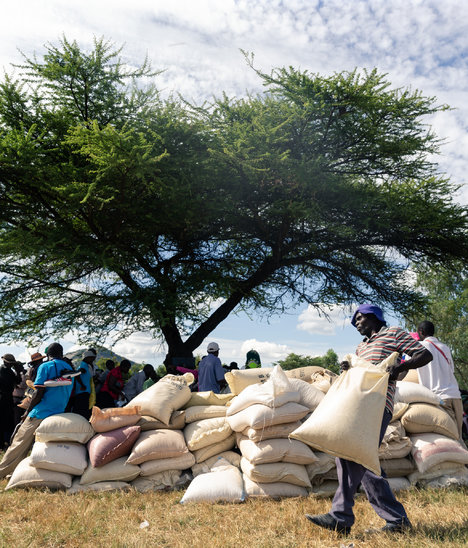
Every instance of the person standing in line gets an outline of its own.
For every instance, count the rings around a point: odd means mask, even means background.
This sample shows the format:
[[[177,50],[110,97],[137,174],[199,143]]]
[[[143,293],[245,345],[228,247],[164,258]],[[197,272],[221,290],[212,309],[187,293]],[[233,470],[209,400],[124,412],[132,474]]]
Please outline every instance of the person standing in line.
[[[391,490],[384,473],[377,475],[358,463],[337,457],[336,463],[339,486],[333,499],[331,511],[326,514],[312,515],[306,514],[306,518],[316,525],[346,535],[350,532],[355,520],[353,511],[354,497],[361,484],[370,503],[378,515],[387,522],[380,532],[400,533],[413,528],[402,504],[397,501]],[[410,358],[388,368],[389,378],[385,409],[383,414],[379,440],[380,445],[392,416],[394,396],[398,377],[409,370],[425,366],[432,358],[432,354],[406,332],[398,327],[387,327],[382,310],[377,306],[370,304],[359,305],[355,312],[351,323],[365,339],[357,347],[356,354],[376,365],[396,351],[401,356],[406,353]],[[349,362],[342,362],[340,367],[343,372],[351,367]]]
[[[54,342],[45,350],[49,360],[39,366],[34,384],[35,391],[28,409],[23,416],[21,425],[13,438],[10,446],[4,455],[0,465],[0,479],[13,472],[19,462],[24,459],[34,443],[35,431],[43,420],[50,416],[64,412],[69,400],[73,386],[72,382],[65,383],[65,379],[73,376],[77,373],[63,358],[63,347],[58,343]]]
[[[432,322],[425,320],[418,324],[417,332],[422,345],[430,351],[433,357],[432,361],[417,370],[419,383],[433,391],[442,400],[444,408],[457,425],[460,440],[462,441],[463,413],[463,405],[459,386],[454,374],[454,364],[451,352],[448,346],[441,342],[434,336],[435,328]]]
[[[139,394],[143,391],[143,387],[146,380],[151,379],[156,383],[159,378],[155,371],[153,366],[150,364],[145,364],[142,370],[134,374],[126,383],[123,390],[126,397],[128,401],[130,401]]]
[[[102,387],[97,396],[97,406],[101,408],[111,408],[116,407],[116,402],[122,393],[124,385],[124,378],[129,372],[131,365],[130,361],[126,359],[123,359],[118,367],[114,367],[108,374]]]
[[[95,385],[96,395],[98,394],[104,383],[110,371],[115,367],[115,363],[113,360],[109,359],[106,362],[105,366],[105,370],[98,369],[95,376]]]
[[[13,397],[13,393],[17,385],[21,383],[21,376],[22,364],[16,360],[14,356],[8,353],[2,356],[3,363],[0,367],[0,451],[9,445],[9,441],[14,429],[14,411],[15,405]]]
[[[83,354],[79,369],[77,370],[82,374],[75,378],[74,393],[72,397],[70,406],[72,412],[80,415],[87,419],[89,419],[91,415],[91,411],[89,407],[91,390],[91,386],[94,370],[93,365],[96,355],[91,351],[87,350]]]
[[[220,393],[227,383],[224,379],[225,372],[219,358],[219,345],[215,342],[208,343],[207,354],[200,362],[198,366],[198,391],[212,391],[215,393]]]

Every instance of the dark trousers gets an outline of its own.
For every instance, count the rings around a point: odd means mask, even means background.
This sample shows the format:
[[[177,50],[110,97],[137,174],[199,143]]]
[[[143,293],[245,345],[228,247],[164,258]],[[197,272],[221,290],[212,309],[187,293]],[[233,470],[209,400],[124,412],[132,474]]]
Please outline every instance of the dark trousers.
[[[353,513],[354,497],[361,483],[370,503],[378,515],[388,523],[399,523],[408,518],[404,508],[396,499],[384,475],[379,476],[359,464],[345,459],[337,458],[336,462],[339,485],[333,500],[331,515],[338,521],[349,527],[354,524],[355,518]],[[385,410],[382,422],[379,440],[380,444],[393,414]]]
[[[71,410],[72,412],[80,415],[89,420],[91,415],[91,411],[89,408],[89,399],[90,395],[87,391],[82,393],[76,394],[72,397],[70,401],[71,405]]]

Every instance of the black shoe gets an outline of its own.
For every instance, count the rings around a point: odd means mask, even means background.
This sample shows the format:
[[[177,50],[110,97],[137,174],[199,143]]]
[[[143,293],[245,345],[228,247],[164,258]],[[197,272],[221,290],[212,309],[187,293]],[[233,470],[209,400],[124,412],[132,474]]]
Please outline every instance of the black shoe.
[[[348,535],[351,530],[351,526],[346,526],[342,523],[338,522],[331,514],[327,514],[313,515],[306,514],[305,517],[314,524],[326,529],[333,530],[339,533],[344,535]]]
[[[398,533],[403,533],[408,532],[412,529],[412,525],[410,521],[406,518],[399,522],[392,522],[388,523],[383,527],[379,529],[374,529],[366,530],[365,533]]]

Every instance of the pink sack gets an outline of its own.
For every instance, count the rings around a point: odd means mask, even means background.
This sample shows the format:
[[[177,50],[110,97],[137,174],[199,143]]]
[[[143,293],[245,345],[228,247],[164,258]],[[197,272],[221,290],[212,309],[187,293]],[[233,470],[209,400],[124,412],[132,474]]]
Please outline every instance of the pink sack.
[[[141,430],[140,426],[126,426],[107,432],[98,434],[91,439],[87,444],[91,465],[94,467],[100,467],[118,458],[129,454],[134,444],[138,438]]]

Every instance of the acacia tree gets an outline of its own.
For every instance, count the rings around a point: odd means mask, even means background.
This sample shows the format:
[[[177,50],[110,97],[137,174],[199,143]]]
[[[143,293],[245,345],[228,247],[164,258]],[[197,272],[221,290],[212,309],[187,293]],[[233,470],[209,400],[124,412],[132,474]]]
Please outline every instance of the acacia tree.
[[[431,265],[468,257],[466,210],[452,201],[455,186],[438,174],[428,158],[438,150],[438,140],[424,123],[425,117],[445,108],[417,92],[392,89],[378,71],[343,73],[325,77],[289,68],[258,75],[266,87],[265,94],[235,100],[225,96],[199,108],[177,99],[161,99],[154,87],[142,88],[141,78],[155,75],[147,63],[134,70],[125,69],[118,49],[99,39],[90,53],[64,38],[58,46],[48,45],[43,60],[25,58],[18,79],[6,77],[0,87],[0,334],[11,339],[38,337],[48,332],[60,335],[74,328],[81,339],[118,330],[122,336],[137,330],[149,330],[165,339],[170,356],[189,356],[231,311],[254,308],[269,313],[280,312],[293,303],[326,304],[372,300],[404,312],[420,298],[405,278],[406,261],[424,258]]]

